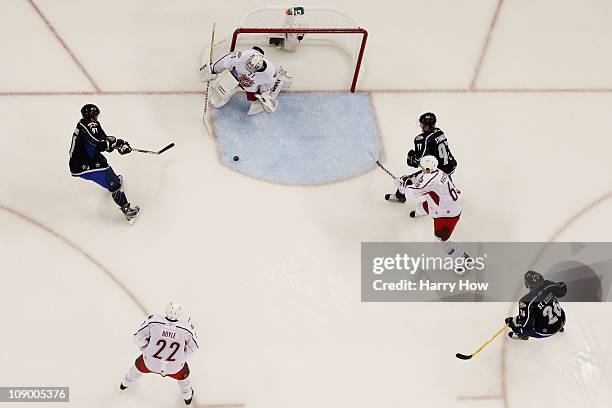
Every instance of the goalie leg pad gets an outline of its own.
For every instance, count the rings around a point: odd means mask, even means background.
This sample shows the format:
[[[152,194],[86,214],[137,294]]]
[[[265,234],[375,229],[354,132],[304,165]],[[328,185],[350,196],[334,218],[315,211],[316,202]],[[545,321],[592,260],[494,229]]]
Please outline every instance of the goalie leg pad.
[[[268,92],[264,92],[256,95],[257,98],[263,109],[266,113],[271,114],[276,111],[278,106],[278,102],[272,94]],[[277,89],[281,89],[278,86]]]
[[[270,114],[274,113],[277,109],[278,101],[271,97],[271,95],[267,92],[260,94],[255,94],[255,100],[250,100],[250,107],[247,113],[248,116],[254,115],[263,112]]]
[[[287,75],[287,71],[281,66],[276,70],[275,75],[278,81],[280,81],[273,90],[273,94],[276,95],[281,91],[286,91],[291,87],[292,83],[292,77]],[[278,89],[278,91],[275,90]]]
[[[215,108],[219,108],[226,104],[239,89],[239,83],[229,70],[225,70],[211,83],[209,92],[210,92],[209,98],[211,105]]]
[[[277,97],[280,92],[287,89],[291,83],[291,77],[287,76],[285,70],[280,66],[276,71],[275,75],[276,81],[271,92],[264,92],[260,94],[255,94],[247,91],[247,99],[251,102],[247,115],[254,115],[264,111],[269,114],[273,113],[277,110],[278,104]]]
[[[250,97],[251,104],[247,115],[254,115],[264,111],[269,114],[273,113],[277,110],[278,106],[277,96],[282,90],[287,88],[286,82],[290,81],[290,77],[285,76],[286,72],[281,68],[277,72],[277,78],[273,90],[270,92],[264,92],[260,94],[251,94],[256,98],[254,102]],[[250,96],[248,92],[246,96]]]
[[[259,100],[253,100],[255,101],[250,101],[250,105],[249,109],[247,113],[248,116],[254,115],[260,113],[264,111],[262,106]]]

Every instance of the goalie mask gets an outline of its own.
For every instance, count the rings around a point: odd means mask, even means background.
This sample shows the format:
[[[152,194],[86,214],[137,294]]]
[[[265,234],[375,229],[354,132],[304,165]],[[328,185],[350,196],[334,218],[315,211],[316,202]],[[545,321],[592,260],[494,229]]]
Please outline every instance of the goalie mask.
[[[246,68],[250,73],[254,73],[260,70],[264,65],[264,57],[260,54],[255,54],[253,55],[247,59],[245,66]]]

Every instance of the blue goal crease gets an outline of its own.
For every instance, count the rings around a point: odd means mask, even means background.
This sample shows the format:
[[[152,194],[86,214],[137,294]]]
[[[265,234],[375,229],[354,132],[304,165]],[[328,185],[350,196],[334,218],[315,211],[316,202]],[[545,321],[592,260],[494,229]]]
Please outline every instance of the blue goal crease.
[[[330,183],[350,178],[365,172],[374,165],[374,153],[382,149],[374,110],[368,93],[328,92],[282,93],[278,97],[279,107],[274,114],[261,113],[253,116],[247,116],[249,102],[241,95],[235,95],[227,105],[212,112],[216,131],[220,162],[244,174],[278,183],[299,185]]]

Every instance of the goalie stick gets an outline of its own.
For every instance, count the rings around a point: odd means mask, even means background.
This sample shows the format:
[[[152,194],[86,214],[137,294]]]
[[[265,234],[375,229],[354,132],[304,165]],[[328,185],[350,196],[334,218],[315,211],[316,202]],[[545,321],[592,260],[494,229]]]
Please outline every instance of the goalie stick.
[[[161,154],[173,147],[175,146],[175,143],[170,143],[170,144],[158,151],[153,151],[140,149],[132,148],[132,151],[157,155]]]
[[[471,354],[470,355],[466,355],[459,353],[456,354],[456,357],[462,360],[468,360],[472,358],[476,355],[485,347],[490,343],[501,333],[508,327],[508,324],[505,324],[501,329],[497,331],[493,337],[482,345],[475,351]]]
[[[212,69],[212,59],[214,44],[216,28],[216,23],[213,22],[213,24],[211,36],[211,42],[209,54],[209,69],[213,70]],[[205,117],[207,112],[208,106],[209,93],[210,87],[210,81],[208,81],[206,85],[205,102],[204,111],[204,115]]]

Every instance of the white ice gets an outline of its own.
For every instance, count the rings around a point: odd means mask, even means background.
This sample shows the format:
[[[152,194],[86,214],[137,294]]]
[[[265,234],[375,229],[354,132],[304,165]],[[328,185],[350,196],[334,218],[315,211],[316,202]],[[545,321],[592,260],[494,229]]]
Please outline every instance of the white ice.
[[[612,403],[612,333],[609,304],[564,304],[568,317],[567,332],[550,339],[517,343],[501,337],[469,363],[454,359],[455,352],[470,352],[498,329],[515,304],[360,304],[359,255],[361,241],[431,240],[431,220],[410,221],[407,207],[393,206],[381,198],[394,187],[377,169],[344,182],[318,187],[289,187],[263,182],[233,172],[218,163],[215,140],[206,133],[202,121],[203,95],[181,91],[201,91],[195,72],[215,20],[219,37],[226,37],[255,3],[244,0],[226,2],[139,0],[125,1],[3,0],[0,9],[0,139],[0,257],[2,261],[0,355],[0,385],[70,386],[73,407],[183,407],[175,381],[149,375],[124,393],[118,390],[119,381],[137,355],[130,335],[144,317],[137,305],[102,270],[110,271],[150,311],[158,311],[169,300],[181,303],[198,328],[203,349],[190,361],[197,405],[238,404],[251,408],[482,407],[609,407]],[[610,225],[612,61],[607,48],[612,36],[612,3],[604,1],[504,0],[474,90],[495,89],[508,92],[455,92],[469,89],[497,3],[493,0],[367,1],[329,0],[326,5],[346,11],[369,30],[365,71],[358,88],[372,91],[389,168],[400,173],[421,112],[435,111],[459,162],[455,180],[464,193],[465,210],[453,238],[468,241],[611,241]],[[177,147],[162,156],[110,155],[110,162],[125,178],[127,196],[144,210],[136,225],[128,227],[108,195],[92,183],[69,177],[67,153],[81,104],[98,103],[104,128],[138,147],[157,148],[173,140]],[[283,61],[303,68],[297,85],[305,89],[320,89],[320,56],[309,50],[310,59]],[[96,84],[86,77],[31,5],[35,3]],[[349,68],[339,64],[325,70],[342,78]]]

